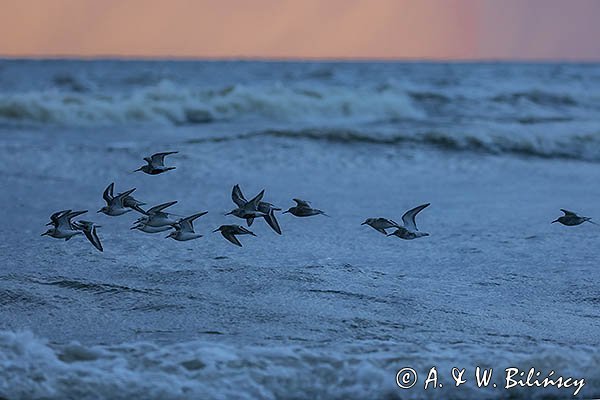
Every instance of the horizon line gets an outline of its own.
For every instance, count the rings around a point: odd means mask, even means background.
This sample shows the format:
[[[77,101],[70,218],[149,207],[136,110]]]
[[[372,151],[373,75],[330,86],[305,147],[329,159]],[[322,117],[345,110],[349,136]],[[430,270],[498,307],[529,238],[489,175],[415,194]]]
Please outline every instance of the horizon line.
[[[522,57],[510,58],[500,57],[478,58],[472,58],[398,57],[313,57],[292,56],[288,57],[282,56],[212,56],[136,55],[99,54],[95,55],[60,54],[22,55],[8,55],[0,54],[0,60],[6,60],[57,61],[61,60],[70,61],[181,61],[218,62],[222,61],[245,62],[338,62],[342,63],[361,62],[387,62],[426,63],[571,63],[594,64],[600,63],[600,58],[526,58]]]

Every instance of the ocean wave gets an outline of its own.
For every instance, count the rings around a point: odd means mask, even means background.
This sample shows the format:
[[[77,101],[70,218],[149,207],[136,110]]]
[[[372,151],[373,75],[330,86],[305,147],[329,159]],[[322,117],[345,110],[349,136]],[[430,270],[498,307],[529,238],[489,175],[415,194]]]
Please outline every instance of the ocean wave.
[[[411,102],[410,96],[399,90],[377,93],[375,89],[334,86],[321,89],[297,87],[275,83],[267,85],[234,85],[216,89],[195,89],[164,80],[157,84],[133,89],[125,93],[102,93],[87,90],[85,86],[67,77],[58,77],[58,83],[69,90],[54,89],[24,93],[0,94],[0,120],[29,123],[73,125],[102,125],[148,123],[169,125],[198,124],[221,120],[241,120],[261,118],[273,121],[316,121],[342,119],[346,121],[399,120],[423,117],[423,112]]]
[[[508,395],[516,399],[572,397],[573,389],[535,388],[514,389],[509,392],[502,389],[477,388],[473,382],[458,389],[448,384],[435,390],[423,390],[424,376],[434,364],[447,384],[451,368],[456,365],[473,369],[475,365],[498,370],[509,367],[518,367],[524,370],[533,367],[546,374],[551,370],[578,378],[585,378],[586,384],[579,395],[590,398],[600,395],[600,375],[596,367],[600,362],[600,353],[597,349],[544,347],[528,354],[463,345],[445,348],[423,348],[418,352],[402,350],[402,346],[386,343],[370,342],[310,348],[297,345],[253,346],[237,346],[199,341],[162,345],[146,342],[88,346],[77,343],[54,345],[27,332],[0,332],[0,398],[14,399],[125,399],[136,398],[169,400],[194,398],[213,399],[316,399],[367,399],[384,398],[391,399],[452,397],[457,399],[488,398],[504,398]],[[396,371],[409,365],[421,374],[420,384],[409,390],[400,390],[395,383]]]
[[[493,101],[503,103],[508,103],[514,105],[518,104],[523,101],[527,101],[538,105],[547,106],[576,106],[578,103],[573,97],[567,94],[556,93],[539,90],[531,90],[527,91],[506,93],[497,95],[492,98]]]
[[[556,138],[540,136],[498,135],[473,134],[454,132],[430,131],[419,133],[380,134],[376,132],[355,131],[344,129],[305,129],[303,130],[270,130],[255,132],[233,136],[204,139],[190,139],[188,143],[200,143],[206,141],[241,140],[259,137],[274,137],[312,140],[348,144],[373,144],[398,146],[403,145],[419,145],[438,148],[443,150],[495,154],[507,154],[545,158],[572,159],[596,162],[600,161],[600,134],[575,135]]]

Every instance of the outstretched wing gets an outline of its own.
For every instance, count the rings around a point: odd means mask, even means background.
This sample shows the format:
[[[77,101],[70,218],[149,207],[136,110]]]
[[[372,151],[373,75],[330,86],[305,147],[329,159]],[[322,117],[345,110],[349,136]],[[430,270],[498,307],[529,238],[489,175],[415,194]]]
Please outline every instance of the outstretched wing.
[[[170,201],[172,202],[168,202],[160,204],[149,209],[146,212],[147,215],[151,215],[159,212],[177,203],[177,201]]]
[[[258,211],[258,205],[262,199],[264,195],[264,188],[259,194],[249,201],[244,205],[244,208],[248,210]]]
[[[58,220],[58,224],[57,228],[61,228],[65,229],[74,230],[75,228],[72,223],[71,219],[82,214],[87,213],[87,210],[84,210],[80,211],[70,211],[63,214],[59,216]]]
[[[402,226],[396,222],[395,221],[390,219],[386,219],[386,221],[387,221],[395,227],[399,228],[400,227]]]
[[[73,210],[63,210],[53,213],[50,217],[51,222],[50,222],[45,225],[53,225],[55,228],[58,227],[60,218],[65,214],[66,214],[72,211]]]
[[[569,215],[570,216],[577,216],[577,214],[571,211],[563,209],[561,209],[559,210],[563,212],[565,216]]]
[[[103,252],[103,248],[100,240],[97,234],[96,230],[96,226],[92,224],[84,224],[82,225],[81,226],[82,230],[89,242],[97,249],[101,252]],[[86,221],[79,221],[82,222],[88,222]]]
[[[235,245],[242,247],[242,245],[235,235],[233,233],[225,231],[221,231],[222,236],[229,241]]]
[[[310,202],[308,201],[303,200],[296,198],[294,198],[293,201],[297,203],[297,206],[302,207],[310,207]]]
[[[178,153],[177,151],[172,151],[174,152],[164,152],[153,154],[151,157],[151,163],[155,166],[164,166],[164,160],[165,156]]]
[[[273,230],[280,235],[282,234],[281,229],[277,220],[273,209],[271,209],[268,213],[268,214],[264,216],[264,219]]]
[[[421,205],[410,210],[405,213],[402,217],[403,222],[405,227],[410,230],[413,231],[417,231],[418,229],[415,220],[416,215],[421,211],[430,205],[430,203],[426,203],[426,204]]]
[[[244,196],[238,184],[236,184],[233,188],[231,196],[233,201],[237,206],[241,208],[242,207],[248,202]]]
[[[117,204],[121,206],[122,208],[124,205],[124,199],[136,190],[136,188],[133,188],[125,192],[118,194],[115,198],[114,196],[112,202]]]
[[[179,226],[181,231],[194,232],[193,223],[194,220],[208,213],[206,212],[202,212],[195,214],[179,220],[178,223]]]
[[[110,205],[113,198],[114,182],[107,186],[107,187],[103,193],[103,198],[107,204],[108,205]]]

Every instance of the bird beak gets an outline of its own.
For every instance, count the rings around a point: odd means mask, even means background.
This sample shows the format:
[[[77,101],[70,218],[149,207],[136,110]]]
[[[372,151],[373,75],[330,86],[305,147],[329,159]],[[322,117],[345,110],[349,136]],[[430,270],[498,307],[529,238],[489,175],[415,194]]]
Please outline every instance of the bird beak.
[[[44,236],[48,234],[48,232],[45,232],[40,235],[40,236]]]
[[[101,209],[97,211],[97,213],[101,213],[102,211],[102,209]]]
[[[214,233],[219,231],[219,229],[217,229],[215,230],[211,231]]]
[[[168,238],[167,239],[169,238],[173,235],[170,234],[164,238]]]
[[[132,172],[132,173],[137,172],[142,170],[142,167],[141,167],[137,169],[133,171]]]
[[[49,226],[53,224],[54,223],[50,222],[45,225],[48,226]]]
[[[137,224],[136,226],[131,227],[130,230],[133,230],[138,228]]]
[[[252,232],[250,232],[251,235],[256,237],[257,235]]]
[[[395,234],[393,233],[388,233],[390,234],[386,234],[386,236],[392,236]]]
[[[282,212],[282,214],[289,213],[289,210],[285,210],[287,211]]]
[[[361,223],[361,225],[364,225],[368,222],[364,221],[366,222]]]
[[[224,214],[225,216],[230,215],[232,215],[233,211],[231,211],[229,212]]]
[[[552,220],[551,224],[554,223],[558,222],[558,219],[553,221]]]

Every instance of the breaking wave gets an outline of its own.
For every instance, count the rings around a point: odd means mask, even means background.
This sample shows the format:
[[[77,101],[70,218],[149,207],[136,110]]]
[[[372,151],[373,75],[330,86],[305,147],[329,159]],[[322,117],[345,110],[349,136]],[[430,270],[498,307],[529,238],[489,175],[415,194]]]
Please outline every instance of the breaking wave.
[[[445,349],[425,349],[418,353],[403,352],[399,347],[384,343],[354,344],[323,348],[308,348],[295,345],[285,346],[235,346],[197,341],[162,346],[147,342],[88,346],[77,343],[54,345],[29,333],[0,332],[0,398],[18,399],[126,399],[137,398],[166,400],[195,398],[212,399],[314,399],[437,398],[449,396],[456,399],[487,398],[538,398],[571,398],[573,389],[525,388],[510,390],[486,388],[480,389],[473,384],[457,389],[448,384],[442,389],[424,391],[421,385],[425,374],[434,365],[442,378],[449,384],[448,372],[456,365],[472,368],[476,365],[499,370],[509,367],[534,368],[547,374],[551,370],[586,380],[580,395],[588,399],[600,395],[600,376],[596,367],[600,362],[600,354],[597,350],[582,348],[557,349],[543,348],[531,355],[518,354],[494,349],[484,353],[474,347],[463,345]],[[408,364],[421,374],[420,384],[409,390],[400,390],[395,383],[396,372]]]
[[[600,134],[577,135],[555,138],[542,136],[492,135],[430,131],[422,133],[411,133],[379,134],[375,132],[367,132],[342,129],[305,129],[303,130],[271,130],[256,132],[223,138],[193,139],[187,142],[194,143],[209,141],[237,140],[263,136],[313,140],[349,144],[409,145],[421,145],[433,147],[444,150],[473,152],[495,154],[507,154],[547,158],[571,159],[600,162]]]
[[[273,83],[265,86],[233,85],[218,89],[195,89],[178,85],[170,81],[164,80],[157,84],[134,89],[124,93],[101,93],[82,90],[68,91],[53,89],[39,92],[0,94],[0,119],[15,122],[70,125],[103,125],[149,123],[169,125],[197,124],[223,120],[241,120],[261,118],[276,121],[318,121],[335,119],[357,121],[412,119],[422,117],[423,113],[412,104],[410,96],[399,90],[380,93],[367,88],[329,87],[325,90],[309,89]]]

